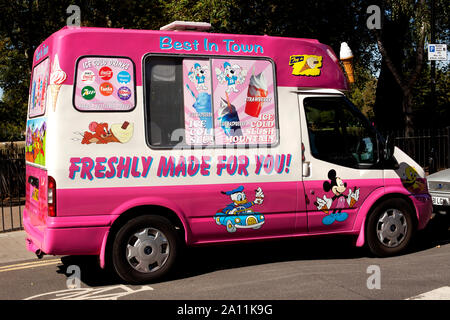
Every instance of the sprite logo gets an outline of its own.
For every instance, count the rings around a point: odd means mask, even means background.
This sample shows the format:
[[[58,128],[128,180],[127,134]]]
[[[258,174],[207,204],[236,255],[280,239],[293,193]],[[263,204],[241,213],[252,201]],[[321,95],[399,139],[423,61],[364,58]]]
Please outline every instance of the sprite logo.
[[[96,93],[94,88],[90,86],[84,86],[81,91],[81,95],[84,99],[89,100],[90,100],[94,98]]]

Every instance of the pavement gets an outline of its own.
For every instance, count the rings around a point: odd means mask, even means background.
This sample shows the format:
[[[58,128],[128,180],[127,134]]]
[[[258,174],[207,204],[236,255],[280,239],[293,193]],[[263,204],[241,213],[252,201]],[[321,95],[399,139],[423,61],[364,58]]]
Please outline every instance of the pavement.
[[[12,232],[0,233],[0,264],[5,264],[20,261],[28,260],[32,259],[37,258],[35,254],[31,252],[26,249],[26,245],[25,238],[26,240],[26,235],[25,231],[14,231]]]

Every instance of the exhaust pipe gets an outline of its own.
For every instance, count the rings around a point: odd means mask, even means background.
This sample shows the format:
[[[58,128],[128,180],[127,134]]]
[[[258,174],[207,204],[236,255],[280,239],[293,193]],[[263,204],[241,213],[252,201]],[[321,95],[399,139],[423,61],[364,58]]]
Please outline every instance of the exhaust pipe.
[[[42,259],[45,254],[44,252],[39,249],[35,252],[35,253],[38,259]]]

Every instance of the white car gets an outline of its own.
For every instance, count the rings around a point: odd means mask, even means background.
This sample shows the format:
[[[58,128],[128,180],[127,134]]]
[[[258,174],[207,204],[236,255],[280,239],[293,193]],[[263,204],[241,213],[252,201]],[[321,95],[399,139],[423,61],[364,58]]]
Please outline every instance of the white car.
[[[446,169],[432,174],[427,177],[429,193],[432,195],[433,208],[434,213],[450,213],[450,169]]]

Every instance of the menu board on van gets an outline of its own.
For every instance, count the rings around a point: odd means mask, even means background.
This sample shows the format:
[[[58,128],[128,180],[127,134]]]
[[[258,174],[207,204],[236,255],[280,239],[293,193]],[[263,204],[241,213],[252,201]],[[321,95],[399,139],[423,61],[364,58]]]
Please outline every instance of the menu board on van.
[[[183,59],[183,79],[185,123],[185,134],[187,145],[256,145],[265,144],[271,145],[277,143],[276,120],[276,111],[274,93],[274,75],[272,63],[268,60],[232,59]]]
[[[89,56],[78,59],[76,70],[76,82],[74,98],[74,102],[75,108],[81,111],[128,111],[134,108],[135,104],[135,95],[134,66],[132,60],[128,58],[116,57],[109,57]]]

